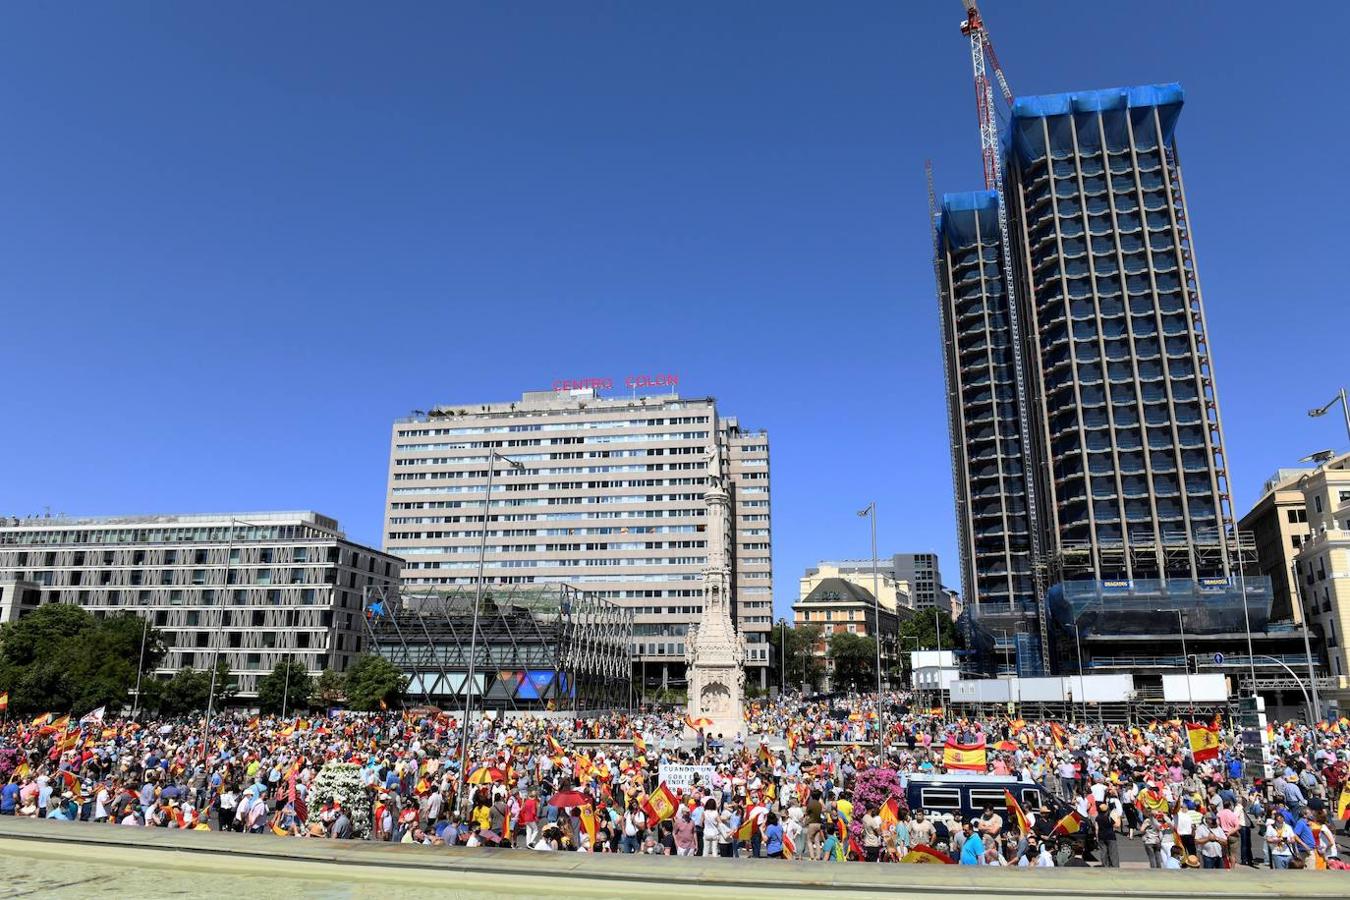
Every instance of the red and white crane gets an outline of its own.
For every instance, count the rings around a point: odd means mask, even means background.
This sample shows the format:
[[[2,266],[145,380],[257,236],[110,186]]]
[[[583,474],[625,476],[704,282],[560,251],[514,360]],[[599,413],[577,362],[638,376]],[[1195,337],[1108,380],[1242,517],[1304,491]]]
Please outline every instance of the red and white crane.
[[[1029,391],[1021,351],[1022,343],[1021,312],[1018,302],[1004,184],[1002,158],[993,84],[996,79],[1004,100],[1011,107],[1013,95],[996,55],[981,13],[974,0],[962,0],[967,15],[960,27],[962,34],[969,38],[977,105],[985,188],[996,193],[998,225],[1004,257],[1003,270],[1014,375],[1029,537],[1030,568],[1033,581],[1034,598],[1037,602],[1042,662],[1048,668],[1048,623],[1038,601],[1044,594],[1042,543],[1036,499],[1031,484],[1036,475],[1030,440]]]

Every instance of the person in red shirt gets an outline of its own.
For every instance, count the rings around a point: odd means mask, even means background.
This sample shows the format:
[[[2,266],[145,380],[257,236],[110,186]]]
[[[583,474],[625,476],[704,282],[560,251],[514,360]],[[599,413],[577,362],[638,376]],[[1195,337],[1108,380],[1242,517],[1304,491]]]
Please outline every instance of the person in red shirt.
[[[527,797],[521,804],[518,822],[526,828],[526,847],[533,847],[538,837],[539,805],[536,789],[531,788]]]

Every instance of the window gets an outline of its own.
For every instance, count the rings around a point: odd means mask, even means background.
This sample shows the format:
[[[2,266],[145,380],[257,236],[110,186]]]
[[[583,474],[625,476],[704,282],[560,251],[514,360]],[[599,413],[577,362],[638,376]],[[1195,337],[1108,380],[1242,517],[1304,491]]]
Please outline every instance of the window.
[[[193,560],[194,564],[199,565],[203,565],[207,563],[208,551],[203,548],[199,548],[194,551]]]
[[[1350,502],[1350,490],[1340,490],[1338,493],[1338,502],[1343,503]]]
[[[958,811],[961,807],[959,789],[951,788],[925,787],[921,789],[921,805],[924,810],[935,810]]]
[[[197,585],[204,585],[206,582],[206,574],[204,569],[194,569],[192,572],[192,584]]]
[[[1306,507],[1299,507],[1287,510],[1287,519],[1290,524],[1307,523],[1307,512]]]
[[[1319,514],[1323,512],[1323,504],[1321,495],[1314,495],[1314,503],[1315,511]]]
[[[271,564],[273,561],[273,552],[272,548],[262,548],[259,552],[259,562],[266,564]]]
[[[297,547],[293,549],[292,557],[294,562],[306,562],[308,559],[307,548],[303,547]]]
[[[970,792],[970,805],[977,810],[982,810],[987,805],[1006,815],[1006,799],[1004,790],[972,788]]]

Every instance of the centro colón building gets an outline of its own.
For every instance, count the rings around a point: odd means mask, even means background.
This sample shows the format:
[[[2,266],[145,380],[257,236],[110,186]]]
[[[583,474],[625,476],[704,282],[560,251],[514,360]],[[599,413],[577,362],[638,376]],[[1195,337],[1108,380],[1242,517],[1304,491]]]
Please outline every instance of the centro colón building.
[[[1183,96],[1180,86],[1171,84],[1022,98],[1014,100],[1005,148],[1007,213],[1012,247],[1002,247],[995,191],[945,195],[936,226],[938,276],[965,597],[991,641],[997,669],[1033,674],[1046,666],[1075,668],[1076,638],[1109,642],[1164,626],[1179,634],[1177,609],[1186,629],[1216,633],[1264,628],[1270,605],[1269,580],[1243,576],[1243,563],[1255,558],[1250,541],[1240,540],[1233,522],[1219,405],[1175,137]],[[1017,298],[1010,305],[1005,285],[1011,280]]]

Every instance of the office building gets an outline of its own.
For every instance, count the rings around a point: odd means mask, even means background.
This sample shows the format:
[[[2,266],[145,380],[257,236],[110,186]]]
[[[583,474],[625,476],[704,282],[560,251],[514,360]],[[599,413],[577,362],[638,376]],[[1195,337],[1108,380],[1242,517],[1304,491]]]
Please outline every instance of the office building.
[[[1334,458],[1299,478],[1298,486],[1303,495],[1309,532],[1302,541],[1295,558],[1299,581],[1296,588],[1309,624],[1320,636],[1328,658],[1329,675],[1336,680],[1337,699],[1350,700],[1350,650],[1346,647],[1350,633],[1350,453]]]
[[[1004,247],[997,192],[989,191],[944,196],[935,237],[962,568],[962,594],[972,614],[969,637],[992,657],[995,670],[1030,675],[1076,667],[1074,644],[1125,665],[1117,638],[1150,631],[1159,611],[1181,609],[1186,629],[1245,638],[1246,628],[1264,629],[1270,606],[1270,580],[1242,568],[1256,559],[1253,543],[1234,529],[1218,397],[1175,138],[1183,91],[1174,84],[1019,98],[1013,102],[1007,142],[1005,192],[1009,247]]]
[[[1300,479],[1314,471],[1310,468],[1282,468],[1264,484],[1260,498],[1238,523],[1239,531],[1252,534],[1257,556],[1256,571],[1271,580],[1272,594],[1271,619],[1303,622],[1301,604],[1294,602],[1291,584],[1291,573],[1294,560],[1310,532],[1304,491],[1299,485]]]
[[[487,530],[485,586],[564,584],[632,609],[635,663],[660,685],[675,686],[683,680],[686,630],[701,617],[703,568],[707,560],[704,493],[711,473],[725,484],[732,497],[734,624],[745,640],[749,675],[766,684],[772,610],[770,471],[768,434],[742,428],[737,419],[720,414],[714,398],[685,399],[674,393],[639,396],[637,379],[632,396],[602,396],[609,381],[560,382],[556,391],[528,392],[515,402],[442,406],[396,423],[392,429],[385,538],[385,551],[406,558],[402,581],[410,591],[451,590],[476,583],[490,456],[493,451],[521,466],[496,462]]]
[[[886,595],[906,601],[908,595],[896,592],[896,584],[886,576],[877,577],[884,601],[878,605],[870,588],[862,586],[862,582],[870,583],[870,574],[865,577],[859,574],[841,575],[830,566],[828,571],[819,577],[803,579],[801,597],[793,606],[794,628],[812,626],[820,628],[820,639],[812,646],[812,653],[823,661],[824,682],[819,687],[823,690],[835,690],[834,664],[828,653],[831,636],[846,633],[879,639],[883,672],[890,672],[899,662],[899,623],[915,613],[908,603],[898,606],[885,603]]]
[[[931,609],[934,605],[945,604],[939,561],[936,553],[898,553],[878,560],[879,571],[886,574],[909,594],[912,602],[908,604],[917,609]],[[827,567],[833,567],[838,573],[847,574],[859,573],[870,577],[873,562],[868,558],[821,562],[819,569],[808,569],[806,575],[810,577]],[[870,588],[870,582],[863,586]]]
[[[0,612],[8,622],[46,603],[73,603],[97,615],[123,610],[147,617],[163,633],[169,650],[155,676],[168,677],[182,668],[209,669],[217,657],[226,660],[237,681],[239,698],[255,697],[257,678],[287,659],[302,662],[315,677],[328,667],[342,672],[365,646],[362,597],[398,584],[401,560],[347,540],[334,519],[312,512],[257,512],[253,513],[69,518],[6,519],[0,526]]]
[[[870,596],[879,593],[882,609],[894,612],[899,608],[913,609],[915,605],[909,584],[895,579],[889,567],[884,567],[879,560],[874,583],[873,571],[869,562],[866,568],[845,562],[822,562],[818,566],[807,569],[799,584],[799,602],[804,600],[826,580],[840,579],[867,590]]]

